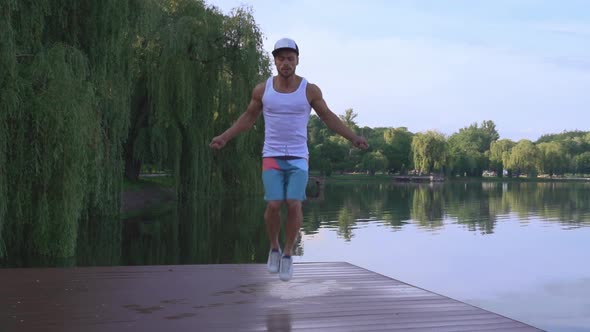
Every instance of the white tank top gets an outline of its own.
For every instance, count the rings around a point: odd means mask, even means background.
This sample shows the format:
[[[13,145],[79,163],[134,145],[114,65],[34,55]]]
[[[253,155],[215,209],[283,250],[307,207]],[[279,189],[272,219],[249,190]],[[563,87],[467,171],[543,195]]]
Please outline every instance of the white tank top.
[[[273,76],[267,80],[265,91],[262,98],[263,109],[263,113],[265,124],[265,138],[263,150],[263,157],[298,157],[308,159],[307,132],[307,126],[311,110],[311,106],[308,101],[306,93],[307,81],[303,78],[297,90],[291,93],[281,93],[276,91],[273,86]]]

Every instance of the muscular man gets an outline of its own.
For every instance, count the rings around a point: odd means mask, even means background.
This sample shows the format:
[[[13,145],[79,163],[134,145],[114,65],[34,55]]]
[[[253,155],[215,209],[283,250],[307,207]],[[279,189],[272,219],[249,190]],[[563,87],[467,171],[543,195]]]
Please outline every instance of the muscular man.
[[[272,53],[278,74],[259,84],[254,88],[251,100],[246,110],[231,127],[211,141],[210,148],[221,149],[230,140],[240,133],[250,129],[262,112],[265,122],[265,138],[263,150],[262,175],[267,205],[264,215],[267,233],[270,243],[270,249],[267,266],[270,273],[279,273],[280,280],[287,281],[292,278],[293,270],[292,252],[302,224],[302,202],[305,198],[305,191],[308,179],[308,166],[307,125],[312,107],[328,128],[347,139],[357,148],[366,149],[368,145],[366,139],[357,135],[344,124],[328,107],[318,86],[308,83],[306,79],[294,74],[299,61],[299,48],[293,39],[283,38],[276,42]],[[282,253],[278,238],[280,230],[280,213],[283,203],[287,206],[287,219],[285,225],[286,240]]]

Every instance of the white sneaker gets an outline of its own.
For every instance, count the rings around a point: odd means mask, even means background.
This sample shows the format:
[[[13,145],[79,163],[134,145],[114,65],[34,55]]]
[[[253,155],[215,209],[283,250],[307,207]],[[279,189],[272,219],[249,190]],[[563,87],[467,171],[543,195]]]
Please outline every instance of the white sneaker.
[[[293,273],[293,260],[291,256],[287,257],[283,256],[280,261],[280,265],[279,278],[283,281],[287,281],[291,280]]]
[[[267,265],[267,269],[269,273],[277,273],[279,272],[281,256],[281,251],[280,249],[275,251],[271,249],[268,256]]]

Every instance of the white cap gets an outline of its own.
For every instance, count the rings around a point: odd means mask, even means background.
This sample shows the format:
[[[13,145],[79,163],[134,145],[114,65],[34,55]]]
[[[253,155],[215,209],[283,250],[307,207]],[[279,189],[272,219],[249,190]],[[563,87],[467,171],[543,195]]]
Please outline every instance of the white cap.
[[[273,49],[272,53],[274,57],[279,50],[288,49],[295,51],[298,56],[299,54],[299,49],[297,45],[294,40],[287,38],[282,38],[276,42],[274,46],[274,51]]]

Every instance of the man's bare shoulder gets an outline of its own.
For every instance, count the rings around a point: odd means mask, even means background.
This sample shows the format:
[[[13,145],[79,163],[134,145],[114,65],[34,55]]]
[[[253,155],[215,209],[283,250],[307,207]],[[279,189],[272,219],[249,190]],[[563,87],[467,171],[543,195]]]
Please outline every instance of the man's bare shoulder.
[[[317,100],[321,100],[322,98],[322,93],[320,89],[317,85],[312,83],[308,83],[306,89],[306,94],[310,103],[311,103]]]
[[[317,93],[321,93],[321,92],[320,88],[316,84],[308,82],[307,87],[307,91],[310,92]]]
[[[252,93],[252,97],[255,99],[261,100],[264,94],[266,85],[266,82],[259,82],[254,88]]]

